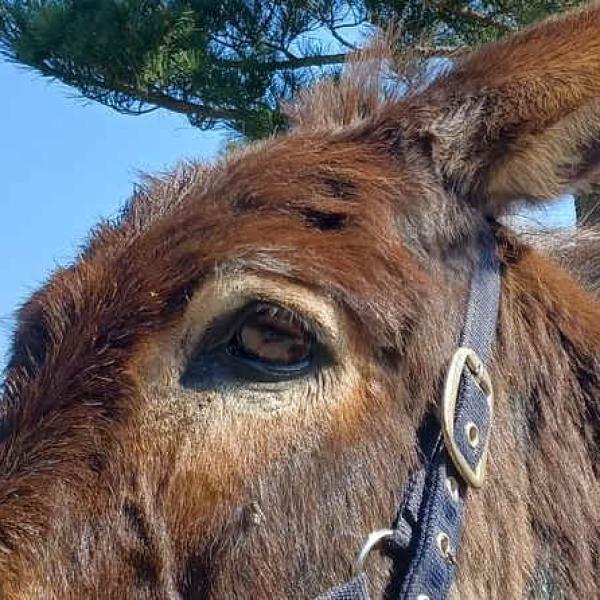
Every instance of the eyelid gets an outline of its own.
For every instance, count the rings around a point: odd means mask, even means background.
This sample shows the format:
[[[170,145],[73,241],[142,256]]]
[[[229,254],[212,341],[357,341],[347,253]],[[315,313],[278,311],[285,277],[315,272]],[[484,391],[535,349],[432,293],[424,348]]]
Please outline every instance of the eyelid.
[[[225,352],[231,360],[236,362],[247,373],[250,379],[259,374],[271,381],[284,381],[300,377],[312,371],[320,366],[319,358],[322,358],[322,353],[313,352],[310,356],[297,363],[293,363],[289,365],[279,365],[275,363],[267,363],[261,360],[250,357],[244,357],[229,353],[227,348]]]
[[[272,278],[251,273],[223,273],[207,280],[193,296],[185,313],[182,327],[179,364],[183,366],[187,360],[210,345],[214,346],[216,340],[227,332],[227,328],[235,325],[235,317],[243,315],[243,309],[255,302],[262,302],[279,306],[296,313],[308,324],[317,342],[325,348],[334,362],[339,363],[348,351],[349,341],[345,334],[348,325],[346,317],[327,296],[317,293],[309,287],[281,278]]]

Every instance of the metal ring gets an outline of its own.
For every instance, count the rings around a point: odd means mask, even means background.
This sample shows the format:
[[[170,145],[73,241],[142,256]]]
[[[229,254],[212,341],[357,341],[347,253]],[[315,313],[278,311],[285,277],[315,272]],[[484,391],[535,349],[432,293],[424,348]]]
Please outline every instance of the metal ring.
[[[376,549],[384,540],[392,538],[394,535],[394,531],[389,529],[382,529],[370,533],[358,556],[355,566],[355,574],[361,574],[365,569],[365,563],[372,550]]]

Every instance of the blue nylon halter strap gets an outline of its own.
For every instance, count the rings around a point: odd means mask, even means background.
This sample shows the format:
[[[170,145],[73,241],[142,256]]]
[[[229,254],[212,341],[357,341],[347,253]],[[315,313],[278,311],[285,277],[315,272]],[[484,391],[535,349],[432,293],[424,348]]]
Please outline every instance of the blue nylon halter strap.
[[[363,558],[371,548],[380,547],[393,561],[391,580],[384,597],[402,600],[437,600],[448,596],[456,576],[456,558],[460,543],[468,486],[479,487],[483,480],[493,414],[493,394],[485,366],[490,361],[497,328],[501,279],[495,239],[490,229],[486,228],[478,238],[478,258],[471,280],[467,310],[461,338],[461,347],[457,352],[449,371],[441,419],[428,418],[419,432],[425,465],[412,475],[405,490],[393,529],[376,533],[367,543]],[[319,596],[317,600],[369,600],[368,577],[362,572],[347,582]]]

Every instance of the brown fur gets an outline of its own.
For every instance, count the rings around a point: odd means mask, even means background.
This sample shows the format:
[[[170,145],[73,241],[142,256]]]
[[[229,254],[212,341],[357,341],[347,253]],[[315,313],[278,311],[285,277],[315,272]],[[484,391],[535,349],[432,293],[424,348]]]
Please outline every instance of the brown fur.
[[[138,192],[120,220],[97,230],[79,261],[58,273],[22,308],[5,386],[0,444],[0,594],[3,598],[164,597],[310,598],[348,576],[357,551],[370,530],[390,525],[408,472],[418,464],[416,433],[426,415],[436,413],[441,383],[459,335],[473,257],[472,242],[485,219],[496,220],[518,199],[552,196],[584,183],[600,168],[600,8],[595,5],[481,50],[423,90],[402,100],[375,101],[375,87],[350,85],[358,73],[338,87],[322,86],[291,110],[299,125],[291,134],[245,148],[212,167],[191,166]],[[494,222],[503,269],[502,302],[492,373],[498,397],[486,487],[470,494],[456,593],[465,598],[594,597],[599,564],[600,320],[597,236],[577,254],[560,255],[575,275]],[[240,296],[316,306],[335,315],[329,339],[333,362],[313,377],[271,390],[215,385],[196,390],[183,387],[179,379],[202,334],[208,304],[217,312],[227,289]],[[381,594],[389,565],[375,556],[369,567],[376,596]]]
[[[596,294],[600,294],[600,228],[583,228],[573,231],[564,231],[554,235],[540,234],[534,234],[530,235],[531,242],[543,251],[550,252],[562,264],[577,276],[584,286]]]

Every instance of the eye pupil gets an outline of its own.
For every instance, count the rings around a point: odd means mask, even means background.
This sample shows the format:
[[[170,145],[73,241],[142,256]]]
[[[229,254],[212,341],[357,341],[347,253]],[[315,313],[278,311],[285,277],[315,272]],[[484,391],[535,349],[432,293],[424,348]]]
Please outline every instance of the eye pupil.
[[[291,365],[307,359],[311,351],[311,339],[303,325],[294,314],[287,310],[270,308],[259,310],[248,317],[238,330],[236,337],[236,342],[238,353],[251,358],[258,359],[266,363],[281,365]]]

